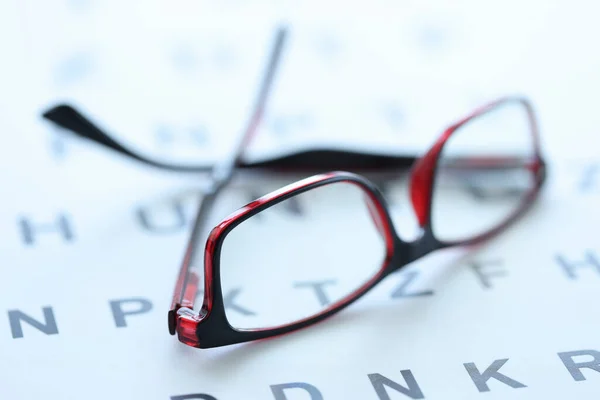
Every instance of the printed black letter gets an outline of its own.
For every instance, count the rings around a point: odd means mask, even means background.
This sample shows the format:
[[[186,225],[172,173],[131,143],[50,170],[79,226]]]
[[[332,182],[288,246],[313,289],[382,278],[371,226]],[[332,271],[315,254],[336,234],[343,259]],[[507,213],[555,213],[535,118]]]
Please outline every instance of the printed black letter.
[[[44,323],[38,321],[19,310],[12,310],[8,311],[9,321],[11,328],[12,338],[23,338],[23,331],[21,321],[23,321],[48,335],[54,334],[58,334],[58,330],[53,311],[51,307],[44,307],[43,309],[44,317]]]
[[[297,288],[310,287],[314,289],[316,295],[320,305],[325,306],[331,303],[322,286],[334,284],[337,282],[334,280],[325,280],[327,281],[303,282],[296,282],[293,287]]]
[[[600,352],[595,350],[582,350],[580,351],[562,352],[558,354],[561,360],[572,376],[575,381],[582,381],[586,379],[580,369],[587,368],[600,373]],[[572,358],[579,356],[590,356],[594,358],[590,361],[580,362],[575,362]]]
[[[109,302],[110,304],[116,327],[126,327],[127,325],[125,317],[127,315],[132,315],[146,313],[152,309],[152,304],[149,300],[141,298],[128,298],[126,299],[114,300]],[[121,306],[125,304],[134,304],[138,306],[134,309],[125,311]]]
[[[416,279],[419,274],[419,271],[408,271],[399,275],[404,278],[402,282],[396,288],[392,293],[391,297],[394,298],[408,297],[425,296],[429,296],[434,294],[432,290],[427,290],[408,293],[406,290],[411,283]]]
[[[73,232],[66,215],[60,213],[55,224],[46,224],[34,225],[27,219],[23,217],[19,219],[18,223],[22,233],[23,241],[28,245],[32,245],[34,242],[34,232],[52,232],[61,233],[66,241],[73,241]]]
[[[223,296],[223,300],[225,308],[233,309],[243,315],[249,316],[250,315],[254,315],[256,314],[252,311],[242,307],[234,302],[234,298],[241,292],[241,288],[235,288],[230,290],[227,294]]]
[[[565,260],[563,256],[557,254],[556,259],[562,267],[569,278],[574,279],[578,278],[575,272],[575,268],[586,267],[590,267],[595,268],[596,272],[600,273],[600,262],[590,250],[585,253],[585,261],[581,262],[575,262],[571,263]]]
[[[323,397],[319,390],[314,386],[307,383],[301,382],[294,382],[290,383],[280,384],[270,386],[272,392],[274,396],[275,400],[287,400],[287,397],[284,392],[287,389],[301,389],[306,391],[311,396],[309,400],[323,400]]]
[[[464,363],[464,366],[475,384],[479,392],[486,392],[490,391],[487,382],[489,379],[493,378],[513,388],[525,388],[525,385],[499,372],[499,370],[509,359],[499,359],[501,360],[496,360],[481,374],[474,363]]]
[[[486,265],[498,265],[502,263],[499,261],[491,261],[487,262],[472,262],[468,264],[474,272],[484,288],[487,289],[492,288],[490,277],[506,276],[507,275],[505,270],[496,269],[492,272],[486,273],[482,271]]]
[[[185,228],[188,222],[183,205],[181,201],[175,201],[170,204],[169,211],[171,222],[156,224],[150,220],[156,219],[158,218],[153,218],[148,214],[153,214],[157,210],[149,210],[145,208],[139,208],[136,213],[137,218],[142,227],[146,230],[154,233],[165,234],[176,232]]]
[[[401,373],[408,387],[405,387],[396,382],[389,379],[377,373],[368,375],[372,385],[376,392],[380,400],[391,400],[386,390],[386,386],[413,399],[421,399],[425,398],[412,373],[410,370],[402,370]]]

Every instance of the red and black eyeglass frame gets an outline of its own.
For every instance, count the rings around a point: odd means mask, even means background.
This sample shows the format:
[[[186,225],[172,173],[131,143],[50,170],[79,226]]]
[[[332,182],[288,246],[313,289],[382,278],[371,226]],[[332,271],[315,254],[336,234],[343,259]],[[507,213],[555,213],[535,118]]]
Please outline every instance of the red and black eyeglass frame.
[[[524,97],[504,97],[485,105],[448,127],[428,151],[421,158],[382,156],[332,150],[309,151],[252,164],[243,162],[242,155],[256,131],[262,116],[288,30],[283,26],[277,32],[275,41],[250,120],[228,158],[212,167],[179,165],[159,162],[143,156],[121,145],[70,105],[63,104],[50,108],[43,117],[59,126],[120,153],[152,166],[175,171],[210,172],[210,185],[204,189],[203,195],[176,283],[172,302],[168,315],[169,332],[185,344],[197,348],[209,348],[263,339],[289,333],[315,324],[335,314],[359,299],[390,274],[434,251],[449,247],[474,245],[494,236],[505,229],[529,209],[541,190],[546,179],[546,164],[541,152],[537,120],[531,103]],[[332,304],[318,314],[289,324],[271,328],[246,330],[233,328],[227,319],[220,278],[220,253],[225,238],[236,226],[264,210],[301,193],[337,182],[343,182],[356,185],[367,195],[369,210],[385,241],[386,255],[378,272],[351,294]],[[533,149],[531,160],[526,166],[532,174],[534,184],[519,207],[499,224],[486,232],[466,240],[448,242],[437,239],[432,228],[432,196],[438,162],[445,145],[457,129],[476,118],[510,102],[518,104],[525,108],[531,130]],[[243,169],[253,169],[307,171],[322,170],[343,165],[346,169],[375,170],[394,170],[410,168],[409,189],[411,202],[421,229],[421,236],[413,242],[406,242],[396,234],[386,199],[376,184],[360,174],[343,171],[321,173],[296,182],[261,197],[244,206],[227,217],[210,231],[202,254],[199,245],[209,212],[218,196],[229,183],[236,172]],[[204,274],[203,300],[199,312],[194,310],[201,280],[200,274]],[[198,261],[203,262],[203,268],[196,267]]]

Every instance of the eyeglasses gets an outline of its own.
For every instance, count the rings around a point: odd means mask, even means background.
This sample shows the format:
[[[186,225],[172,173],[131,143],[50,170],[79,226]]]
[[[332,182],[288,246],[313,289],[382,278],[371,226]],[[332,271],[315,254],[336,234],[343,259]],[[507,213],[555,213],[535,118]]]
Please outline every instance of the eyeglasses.
[[[43,113],[46,119],[120,153],[154,166],[180,171],[210,171],[210,184],[205,188],[178,277],[168,317],[169,332],[188,346],[208,348],[261,339],[288,333],[324,320],[356,301],[392,273],[436,250],[456,246],[476,244],[499,233],[524,213],[538,196],[545,180],[546,169],[540,148],[537,124],[532,106],[526,98],[506,97],[485,105],[448,127],[428,151],[419,158],[365,158],[357,154],[329,153],[329,158],[316,160],[317,153],[306,153],[301,157],[288,157],[257,165],[244,164],[241,158],[259,124],[279,62],[287,33],[281,28],[277,33],[249,122],[227,158],[210,168],[159,163],[122,146],[71,106],[59,105]],[[364,176],[342,171],[321,173],[280,188],[242,207],[213,227],[205,242],[207,217],[218,198],[239,169],[259,167],[274,169],[289,167],[299,170],[335,165],[336,158],[346,165],[394,168],[411,166],[409,184],[410,199],[420,228],[420,235],[412,241],[403,240],[396,232],[386,200],[376,185]],[[228,305],[228,293],[238,293],[242,286],[252,309]],[[298,220],[281,213],[293,202],[301,202],[305,207],[304,219]],[[203,287],[202,306],[196,311],[196,297]]]

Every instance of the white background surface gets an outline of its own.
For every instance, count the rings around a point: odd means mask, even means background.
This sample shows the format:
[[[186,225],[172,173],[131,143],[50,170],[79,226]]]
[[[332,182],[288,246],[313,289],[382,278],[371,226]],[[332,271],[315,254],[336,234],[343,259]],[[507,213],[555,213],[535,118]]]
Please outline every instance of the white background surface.
[[[411,369],[426,399],[594,399],[600,391],[600,373],[584,368],[585,381],[575,382],[556,354],[563,351],[600,350],[597,294],[600,287],[600,270],[580,267],[572,280],[557,261],[557,255],[576,263],[590,252],[600,261],[598,236],[600,187],[598,94],[600,90],[597,9],[589,3],[559,1],[486,3],[471,1],[429,3],[380,1],[354,6],[338,2],[304,3],[227,1],[218,6],[203,2],[15,1],[0,2],[0,102],[1,144],[0,274],[0,394],[6,399],[166,399],[181,394],[206,393],[220,399],[274,399],[270,385],[304,381],[318,388],[324,399],[377,399],[367,375],[376,372],[404,385],[400,371]],[[274,25],[281,17],[290,23],[292,38],[265,122],[248,157],[315,143],[378,148],[401,152],[424,148],[448,125],[476,105],[502,94],[523,93],[537,106],[550,172],[548,185],[537,207],[517,225],[476,252],[456,251],[433,255],[388,280],[350,309],[315,327],[272,340],[212,350],[189,349],[167,333],[166,313],[188,233],[187,227],[166,235],[144,231],[135,215],[139,208],[193,189],[199,178],[158,172],[110,154],[94,145],[57,132],[39,117],[47,107],[66,100],[76,104],[112,133],[160,157],[209,161],[227,149],[228,139],[242,127]],[[489,393],[479,393],[462,364],[473,362],[483,371],[496,359],[510,359],[499,371],[528,386],[517,390],[491,379]],[[56,234],[38,234],[32,247],[24,244],[18,220],[25,217],[34,223],[53,222],[60,213],[67,214],[75,236],[69,243]],[[45,306],[52,306],[59,333],[49,336],[23,323],[24,338],[12,338],[7,312],[18,309],[40,321]],[[108,301],[141,296],[154,304],[151,312],[127,317],[127,327],[116,328]],[[411,271],[419,272],[408,291],[433,290],[433,295],[394,299],[391,295]],[[504,271],[485,288],[470,264],[496,262],[485,271]],[[162,145],[156,140],[160,125],[168,126],[175,140]],[[289,390],[287,399],[309,399],[302,390]],[[203,128],[201,144],[188,133]],[[186,211],[191,218],[195,199],[187,199]],[[399,111],[392,123],[386,117],[390,109]],[[392,400],[406,397],[389,389]],[[154,216],[168,224],[172,215]],[[276,127],[293,120],[287,130]]]

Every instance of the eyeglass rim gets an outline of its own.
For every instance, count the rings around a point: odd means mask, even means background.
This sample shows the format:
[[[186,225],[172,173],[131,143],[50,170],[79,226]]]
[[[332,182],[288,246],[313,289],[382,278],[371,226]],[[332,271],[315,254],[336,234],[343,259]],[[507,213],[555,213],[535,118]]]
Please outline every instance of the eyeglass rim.
[[[383,195],[371,181],[357,174],[343,171],[334,171],[306,178],[269,193],[239,209],[213,228],[207,240],[204,253],[205,267],[204,297],[200,312],[196,314],[190,308],[184,307],[177,310],[177,331],[179,340],[193,347],[209,348],[261,339],[286,333],[311,325],[337,312],[353,302],[372,288],[385,274],[389,273],[387,266],[392,260],[399,239],[395,232],[391,218]],[[220,252],[223,243],[228,234],[237,226],[253,216],[289,198],[322,186],[343,182],[353,184],[363,190],[373,202],[383,225],[386,243],[386,256],[378,272],[367,282],[348,296],[332,305],[319,314],[288,324],[268,329],[258,329],[246,330],[233,328],[227,319],[220,278]],[[186,326],[183,331],[179,329],[181,322]]]
[[[412,204],[420,226],[432,236],[435,236],[432,218],[433,192],[438,164],[442,154],[449,141],[460,128],[474,120],[500,107],[512,104],[520,105],[525,111],[529,122],[533,153],[530,167],[534,180],[534,185],[518,207],[500,223],[487,231],[469,238],[458,240],[437,240],[446,247],[465,245],[473,245],[489,239],[502,231],[518,219],[538,195],[547,178],[547,169],[541,146],[538,120],[531,101],[523,96],[505,96],[478,107],[469,114],[450,125],[424,155],[416,160],[410,172],[409,188]]]
[[[411,199],[415,208],[421,207],[426,210],[426,218],[418,220],[422,230],[420,238],[410,242],[405,241],[398,235],[391,218],[386,199],[375,184],[361,175],[343,171],[335,171],[306,178],[269,193],[239,209],[213,228],[206,243],[204,255],[205,286],[203,304],[198,314],[186,306],[177,311],[177,332],[179,340],[192,347],[209,348],[268,338],[298,330],[315,324],[342,310],[360,298],[388,275],[431,252],[448,247],[462,245],[475,245],[498,234],[522,216],[538,196],[546,177],[545,163],[542,156],[536,119],[531,104],[526,98],[509,97],[500,99],[481,107],[448,128],[424,156],[416,161],[410,173],[410,183]],[[376,206],[379,217],[384,223],[387,253],[380,269],[372,278],[350,294],[319,313],[292,323],[264,329],[235,329],[227,320],[220,278],[220,251],[227,234],[237,226],[252,216],[289,198],[318,187],[338,182],[354,183],[367,193]],[[501,223],[483,234],[464,240],[450,242],[438,240],[434,235],[431,218],[431,200],[437,164],[443,147],[455,131],[469,121],[508,102],[517,102],[526,107],[534,137],[534,164],[533,171],[535,184],[519,207]],[[425,181],[427,197],[415,198],[412,194],[422,189]]]

